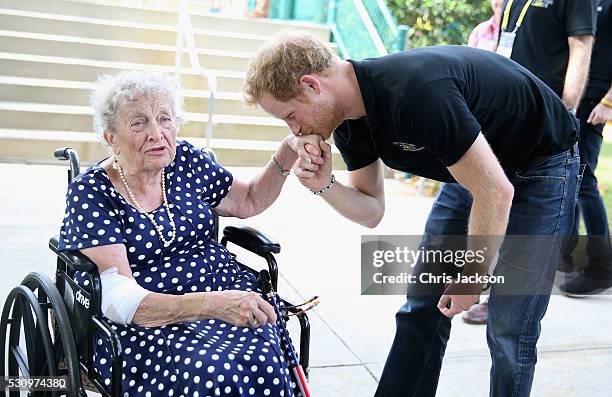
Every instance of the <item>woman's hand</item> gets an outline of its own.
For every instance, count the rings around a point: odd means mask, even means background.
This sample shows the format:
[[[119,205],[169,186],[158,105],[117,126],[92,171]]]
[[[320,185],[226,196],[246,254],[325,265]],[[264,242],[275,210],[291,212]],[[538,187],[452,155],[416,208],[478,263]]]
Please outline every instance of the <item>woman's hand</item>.
[[[254,292],[250,292],[235,290],[207,292],[203,300],[204,312],[209,313],[209,318],[217,318],[237,326],[257,328],[267,323],[274,324],[276,321],[276,315],[273,307],[258,294]]]
[[[295,168],[295,173],[302,185],[313,191],[319,191],[330,184],[332,167],[332,161],[331,146],[322,140],[319,143],[322,162],[320,163],[310,163],[301,158],[297,160]],[[308,147],[305,149],[310,153],[312,149]]]
[[[322,164],[323,162],[319,149],[319,142],[323,142],[322,137],[316,134],[312,134],[296,136],[292,134],[286,137],[286,142],[290,149],[297,153],[299,159],[301,159],[307,163]]]

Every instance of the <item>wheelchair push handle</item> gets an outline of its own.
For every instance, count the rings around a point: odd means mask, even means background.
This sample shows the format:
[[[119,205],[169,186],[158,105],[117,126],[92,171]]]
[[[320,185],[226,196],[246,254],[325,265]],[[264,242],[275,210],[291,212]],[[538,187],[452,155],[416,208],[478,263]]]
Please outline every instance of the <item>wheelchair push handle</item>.
[[[59,148],[54,151],[54,157],[61,161],[69,160],[70,164],[70,169],[68,175],[68,182],[69,182],[80,173],[80,162],[79,157],[77,151],[69,147]]]

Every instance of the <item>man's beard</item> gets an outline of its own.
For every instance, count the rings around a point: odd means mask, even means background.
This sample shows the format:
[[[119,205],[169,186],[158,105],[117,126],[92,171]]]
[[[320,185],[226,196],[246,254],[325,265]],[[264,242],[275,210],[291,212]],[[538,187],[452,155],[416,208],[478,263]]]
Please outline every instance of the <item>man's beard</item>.
[[[312,127],[312,131],[316,134],[320,135],[325,139],[330,138],[333,132],[344,120],[344,114],[339,104],[331,102],[323,102],[315,105],[315,112],[314,112],[317,125]]]

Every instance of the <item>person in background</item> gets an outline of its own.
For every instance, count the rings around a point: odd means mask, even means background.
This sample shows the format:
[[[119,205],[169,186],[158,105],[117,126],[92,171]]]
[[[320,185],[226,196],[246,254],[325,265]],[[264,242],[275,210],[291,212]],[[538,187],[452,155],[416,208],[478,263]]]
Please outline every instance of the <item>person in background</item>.
[[[221,11],[220,0],[212,0],[210,5],[209,10],[211,13],[218,13]]]
[[[491,0],[491,6],[493,10],[493,16],[488,20],[481,23],[475,27],[469,35],[468,46],[485,50],[492,51],[496,51],[499,35],[499,30],[503,0]]]
[[[504,0],[503,11],[500,27],[500,38],[497,52],[521,64],[545,83],[560,97],[569,111],[575,115],[587,81],[592,46],[596,28],[595,0]],[[474,306],[467,312],[462,315],[463,320],[472,324],[487,324],[488,314],[488,307],[486,302]]]
[[[267,18],[269,14],[270,4],[270,0],[257,0],[256,2],[255,9],[248,15],[252,17],[263,18]]]
[[[570,239],[565,251],[563,260],[557,268],[569,273],[568,281],[560,286],[561,291],[568,296],[598,294],[612,287],[612,247],[606,210],[598,188],[598,183],[595,173],[603,139],[604,124],[612,119],[612,0],[599,0],[597,7],[597,34],[592,55],[589,80],[584,97],[578,108],[577,116],[581,122],[579,146],[581,162],[585,164],[585,168],[579,194],[573,234],[576,238]],[[573,263],[572,254],[577,244],[580,215],[582,215],[587,233],[587,242],[586,249],[588,261],[585,268],[577,271]]]

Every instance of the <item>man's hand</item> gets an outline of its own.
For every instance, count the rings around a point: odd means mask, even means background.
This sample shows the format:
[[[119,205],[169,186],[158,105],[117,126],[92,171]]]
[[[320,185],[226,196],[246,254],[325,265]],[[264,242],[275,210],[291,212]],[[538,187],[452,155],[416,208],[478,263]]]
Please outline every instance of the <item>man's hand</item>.
[[[318,149],[307,144],[306,150],[307,152],[313,160],[311,163],[301,157],[297,160],[295,168],[295,174],[303,185],[313,191],[318,191],[324,188],[331,182],[332,160],[331,146],[322,140],[318,142],[320,148],[322,162],[316,162],[317,158],[314,153],[318,153],[320,149]]]
[[[454,282],[447,285],[443,294],[439,301],[438,306],[440,312],[449,318],[464,311],[469,310],[472,305],[477,302],[482,291],[482,285],[474,283],[454,283]],[[450,303],[450,308],[446,306]]]
[[[588,123],[595,125],[604,123],[612,121],[612,108],[607,106],[602,103],[598,103],[592,111],[587,120]]]
[[[286,137],[286,142],[290,149],[297,153],[298,159],[302,159],[306,163],[322,164],[323,160],[320,154],[319,147],[319,142],[322,142],[322,137],[316,134],[312,134],[296,136],[292,134]]]

